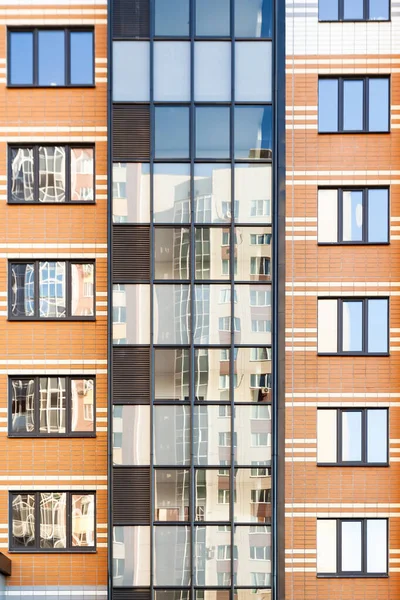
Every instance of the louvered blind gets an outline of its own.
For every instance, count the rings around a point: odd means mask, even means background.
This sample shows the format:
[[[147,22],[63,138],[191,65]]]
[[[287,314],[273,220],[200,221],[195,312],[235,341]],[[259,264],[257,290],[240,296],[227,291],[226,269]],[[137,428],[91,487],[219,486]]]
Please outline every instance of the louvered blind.
[[[145,38],[149,37],[149,0],[114,0],[113,5],[113,38]]]
[[[112,594],[113,600],[150,600],[151,595],[150,593],[150,589],[146,590],[147,589],[128,589],[114,588]]]
[[[129,467],[113,468],[113,525],[150,524],[150,467]]]
[[[113,107],[113,161],[150,160],[150,110],[148,105],[115,104]]]
[[[113,369],[112,378],[113,400],[114,404],[150,404],[150,351],[149,347],[131,347],[117,346],[113,348]]]
[[[113,271],[113,283],[119,283],[134,281],[143,281],[148,282],[150,278],[150,230],[148,226],[123,225],[123,226],[113,226],[113,243],[112,247]]]

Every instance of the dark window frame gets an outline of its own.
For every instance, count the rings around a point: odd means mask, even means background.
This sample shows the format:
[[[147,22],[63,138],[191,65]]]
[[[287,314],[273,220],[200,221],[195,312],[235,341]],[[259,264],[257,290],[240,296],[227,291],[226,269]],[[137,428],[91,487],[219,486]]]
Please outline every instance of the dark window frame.
[[[93,259],[61,259],[49,257],[48,258],[22,259],[8,259],[8,315],[7,317],[9,321],[54,321],[58,322],[77,321],[96,321],[96,261]],[[67,313],[65,317],[41,317],[39,314],[39,306],[40,302],[39,295],[39,266],[41,262],[63,262],[66,266],[66,280],[65,284],[66,294],[66,309]],[[12,287],[12,265],[17,264],[31,264],[34,263],[34,300],[35,306],[34,311],[36,313],[32,316],[14,316],[12,313],[12,297],[11,293]],[[72,297],[72,287],[71,264],[88,264],[93,265],[93,315],[81,315],[73,316],[71,313]]]
[[[7,27],[7,87],[12,88],[35,88],[46,89],[74,88],[94,88],[96,84],[95,81],[95,26],[80,26],[64,27],[55,25],[53,26],[25,27]],[[38,83],[39,69],[39,50],[38,31],[64,31],[64,51],[65,55],[64,74],[65,81],[64,85],[41,85]],[[32,83],[26,84],[15,84],[11,83],[11,33],[33,33],[33,46]],[[71,55],[70,34],[75,32],[88,33],[92,33],[92,54],[93,58],[92,71],[92,83],[80,84],[71,83]]]
[[[384,74],[376,74],[372,75],[348,75],[344,76],[330,75],[318,76],[318,135],[370,133],[371,134],[387,134],[391,132],[391,79],[390,75]],[[369,128],[369,81],[375,79],[386,79],[388,82],[388,120],[387,129],[370,131]],[[338,107],[338,127],[336,130],[324,131],[320,131],[319,124],[319,83],[324,80],[334,80],[338,82],[338,93],[337,97]],[[344,81],[363,81],[363,125],[362,129],[352,130],[343,128],[344,106]]]
[[[8,551],[11,553],[49,553],[53,554],[78,553],[97,553],[97,499],[95,490],[75,490],[71,491],[59,490],[45,490],[33,491],[25,490],[14,490],[9,492],[8,506],[9,516],[9,538]],[[67,541],[66,548],[40,548],[40,493],[66,493],[66,535]],[[35,495],[35,547],[25,547],[13,545],[13,536],[12,532],[13,518],[13,506],[12,508],[13,497],[22,494]],[[72,495],[94,495],[94,546],[72,546]]]
[[[385,517],[345,518],[319,518],[316,520],[332,520],[336,521],[336,572],[326,573],[317,571],[317,577],[322,578],[387,578],[389,575],[388,571],[389,565],[389,519]],[[367,521],[373,521],[380,520],[386,521],[386,572],[367,572]],[[342,571],[341,567],[342,563],[342,522],[361,522],[361,571]]]
[[[325,19],[321,18],[319,8],[318,6],[318,18],[319,22],[367,22],[387,22],[391,21],[391,4],[390,0],[387,0],[388,6],[388,19],[370,19],[370,0],[363,0],[363,18],[355,19],[344,19],[344,0],[336,0],[338,7],[338,19]]]
[[[66,375],[62,374],[52,375],[44,374],[31,376],[23,374],[22,376],[9,375],[8,380],[8,437],[19,438],[67,438],[96,437],[96,375]],[[66,429],[65,433],[60,433],[56,432],[52,433],[41,433],[39,428],[40,422],[40,397],[39,380],[44,377],[47,378],[66,378],[66,396],[65,413]],[[13,399],[12,390],[12,381],[17,380],[26,381],[34,379],[34,406],[35,424],[34,431],[30,432],[17,432],[12,430],[12,419],[13,415],[12,410]],[[71,394],[71,380],[89,379],[93,380],[93,431],[72,431],[71,424],[72,415]]]
[[[14,205],[43,205],[47,206],[80,205],[89,205],[96,204],[96,155],[94,143],[46,143],[36,143],[32,144],[26,143],[17,144],[13,143],[8,144],[7,153],[8,166],[7,167],[8,180],[7,191],[7,203]],[[39,147],[64,147],[66,152],[65,179],[66,177],[65,194],[65,202],[44,202],[39,200],[39,171],[40,167],[39,152]],[[93,200],[81,200],[75,201],[71,200],[71,152],[75,149],[91,149],[93,152]],[[12,151],[18,149],[33,149],[33,155],[34,194],[34,200],[30,201],[18,200],[12,200]]]

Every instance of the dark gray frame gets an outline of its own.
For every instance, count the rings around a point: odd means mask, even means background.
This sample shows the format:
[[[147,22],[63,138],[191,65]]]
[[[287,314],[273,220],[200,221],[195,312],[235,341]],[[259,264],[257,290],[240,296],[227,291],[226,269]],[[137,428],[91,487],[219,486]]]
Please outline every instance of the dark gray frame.
[[[386,22],[391,20],[391,0],[385,0],[388,4],[388,19],[369,19],[369,12],[370,0],[363,0],[363,18],[359,19],[344,19],[344,0],[329,0],[338,4],[338,19],[322,19],[319,14],[319,22],[363,22],[367,21],[376,22]]]

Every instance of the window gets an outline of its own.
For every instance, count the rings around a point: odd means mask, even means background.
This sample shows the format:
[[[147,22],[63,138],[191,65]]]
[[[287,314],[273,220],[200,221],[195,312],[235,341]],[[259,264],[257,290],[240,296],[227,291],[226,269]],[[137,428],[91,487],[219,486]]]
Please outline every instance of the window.
[[[251,419],[260,420],[271,420],[271,409],[270,405],[266,404],[258,404],[251,406]]]
[[[381,20],[389,20],[389,0],[319,0],[319,21],[339,21],[337,20],[352,21]]]
[[[270,216],[270,200],[251,200],[250,209],[250,215],[251,217],[260,216]]]
[[[250,306],[271,306],[271,290],[256,290],[252,289],[250,292]]]
[[[94,401],[95,395],[94,378],[62,376],[57,377],[36,376],[19,378],[11,377],[9,381],[9,400],[10,404],[9,435],[18,436],[80,436],[93,435],[95,427],[94,418]]]
[[[347,409],[329,409],[317,409],[317,461],[321,464],[339,465],[343,464],[366,465],[388,465],[388,409],[359,409],[355,408]]]
[[[267,447],[271,445],[271,434],[267,433],[263,433],[262,432],[258,433],[251,433],[251,447]]]
[[[10,291],[9,318],[14,319],[56,319],[60,318],[81,319],[94,317],[94,263],[81,263],[69,261],[45,260],[41,261],[21,262],[9,262],[9,287]]]
[[[388,523],[387,519],[317,519],[317,571],[319,575],[333,576],[332,574],[345,576],[354,575],[362,576],[387,574],[387,535]]]
[[[231,406],[229,405],[219,405],[219,407],[218,416],[222,418],[226,418],[231,416]],[[229,382],[228,385],[229,387]]]
[[[267,332],[271,332],[271,321],[267,320],[252,319],[251,322],[251,331],[254,332],[264,333]]]
[[[255,546],[251,545],[250,548],[250,559],[255,560],[270,560],[271,558],[271,547],[269,546]]]
[[[9,180],[8,201],[14,203],[54,203],[77,202],[94,202],[94,148],[85,146],[71,146],[31,145],[29,146],[9,146]]]
[[[374,244],[387,243],[389,239],[389,188],[366,188],[352,189],[340,188],[336,189],[318,189],[318,243],[359,244]]]
[[[250,387],[253,388],[259,389],[260,388],[271,388],[271,381],[272,377],[271,374],[250,374]],[[253,409],[256,408],[262,408],[264,407],[254,406]]]
[[[270,245],[271,243],[271,234],[251,234],[250,237],[250,244],[253,245]]]
[[[80,551],[95,551],[95,493],[73,492],[26,492],[10,494],[10,513],[12,530],[10,534],[10,550],[19,551],[67,552]]]
[[[271,489],[261,489],[257,490],[251,490],[251,503],[270,503],[271,501]]]
[[[230,288],[225,288],[220,290],[220,294],[219,301],[222,304],[230,303],[231,301],[231,288],[229,287]],[[234,290],[234,302],[237,303],[237,290]]]
[[[272,349],[270,348],[251,348],[250,351],[250,361],[258,361],[262,360],[263,361],[272,359]]]
[[[322,354],[388,354],[388,341],[389,303],[388,299],[376,298],[350,298],[336,299],[327,298],[318,300],[318,352]]]
[[[258,572],[252,572],[251,575],[252,580],[252,584],[256,588],[260,589],[267,587],[271,587],[271,575],[270,573]]]
[[[267,465],[266,461],[251,461],[251,465],[257,465],[256,467],[251,469],[250,477],[262,477],[269,476],[270,474],[269,470],[266,465]],[[261,466],[264,465],[266,466]]]
[[[92,29],[34,29],[9,30],[8,35],[9,58],[8,75],[8,85],[13,86],[55,87],[62,86],[81,86],[94,85],[94,33]]]
[[[230,500],[230,490],[224,489],[219,489],[218,492],[218,504],[229,504]],[[235,490],[234,497],[234,503],[236,500],[236,492]]]
[[[231,331],[231,317],[219,317],[219,331]],[[239,333],[240,329],[240,318],[235,317],[234,320],[234,331]]]
[[[218,435],[219,442],[218,445],[222,447],[230,447],[231,445],[231,432],[219,432]],[[234,432],[233,437],[234,446],[238,445],[237,444],[237,439],[236,432]]]
[[[389,132],[389,77],[359,77],[357,78],[319,78],[319,103],[318,110],[319,132]]]
[[[229,545],[218,545],[217,548],[217,560],[230,560],[231,558],[231,546]],[[236,544],[233,548],[233,558],[236,559],[238,558],[238,550]]]
[[[271,262],[269,257],[250,257],[250,271],[251,275],[262,275],[271,276]]]

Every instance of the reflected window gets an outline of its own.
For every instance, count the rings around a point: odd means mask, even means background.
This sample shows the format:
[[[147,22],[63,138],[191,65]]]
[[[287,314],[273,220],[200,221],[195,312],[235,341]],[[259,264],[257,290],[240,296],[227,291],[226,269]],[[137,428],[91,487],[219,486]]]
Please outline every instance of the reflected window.
[[[197,401],[229,401],[229,359],[230,349],[198,348],[195,351],[195,372],[194,376],[195,382],[195,396]],[[221,387],[221,377],[223,377],[225,386]]]
[[[256,228],[236,227],[235,232],[235,254],[237,257],[237,273],[236,280],[253,281],[270,281],[271,277],[271,264],[272,252],[271,243],[272,241],[271,228],[267,227],[262,227]]]
[[[231,535],[229,525],[225,528],[224,533],[220,531],[217,526],[208,526],[196,526],[194,529],[194,584],[200,586],[229,586],[231,582],[231,563],[230,559],[231,549]],[[216,567],[215,559],[218,562]],[[219,591],[216,596],[219,597]]]
[[[190,289],[190,285],[156,284],[154,287],[154,308],[153,315],[154,341],[157,344],[172,345],[184,345],[189,343],[191,307]]]
[[[262,348],[236,348],[235,371],[237,374],[237,385],[234,392],[234,396],[235,402],[248,402],[267,403],[271,402],[272,396],[272,364],[271,360],[272,356],[271,348],[260,347]],[[253,418],[269,418],[267,411],[268,407],[262,405],[253,407]]]
[[[220,303],[222,293],[230,293],[230,286],[213,284],[206,284],[202,285],[196,285],[194,291],[195,295],[194,330],[194,342],[201,345],[216,344],[230,344],[230,338],[229,334],[231,326],[231,306],[227,303]]]
[[[118,526],[113,528],[113,563],[112,567],[113,587],[150,586],[150,527],[146,526]]]
[[[154,177],[153,181],[154,189],[154,223],[189,223],[191,206],[190,203],[190,165],[182,164],[167,164],[154,164]]]
[[[255,160],[272,158],[272,106],[236,106],[234,110],[234,155],[236,159],[251,159]]]
[[[230,419],[220,418],[219,413],[219,406],[205,405],[198,404],[194,408],[193,436],[194,452],[194,464],[205,466],[229,466],[231,459],[231,426]]]
[[[253,534],[252,526],[244,526],[236,525],[234,538],[238,551],[237,578],[237,584],[244,586],[252,586],[254,579],[254,572],[261,573],[267,582],[271,576],[272,571],[271,564],[271,525],[264,526],[264,530]],[[261,578],[261,575],[256,576]]]
[[[144,163],[113,163],[112,178],[112,201],[113,223],[150,223],[150,169],[148,164]]]
[[[254,406],[237,405],[235,408],[235,429],[237,436],[237,454],[236,461],[237,465],[250,465],[255,461],[267,461],[270,466],[271,456],[271,405],[266,405],[263,409],[263,419],[254,418]]]
[[[184,348],[170,349],[166,349],[156,348],[154,352],[154,370],[155,402],[163,402],[167,401],[172,402],[189,400],[189,377],[190,367],[189,350]]]
[[[125,345],[126,344],[148,344],[150,341],[150,286],[143,284],[134,284],[130,285],[120,284],[113,284],[113,344]]]
[[[113,405],[113,438],[112,442],[113,464],[127,466],[145,466],[150,465],[150,407],[143,405],[128,405],[124,406]]]
[[[236,498],[234,508],[234,520],[238,523],[258,522],[259,523],[270,522],[271,518],[271,475],[270,468],[263,467],[255,469],[237,469],[235,479]],[[260,530],[264,529],[260,526]]]
[[[234,0],[235,16],[235,36],[247,38],[268,38],[272,36],[272,0]]]
[[[189,521],[189,501],[190,479],[190,471],[187,469],[176,469],[172,470],[160,469],[155,469],[155,510],[154,521]]]
[[[216,469],[200,469],[196,471],[196,521],[204,521],[208,522],[217,521],[229,521],[230,483],[229,470],[221,477],[220,471]]]
[[[234,307],[235,318],[239,318],[241,323],[241,330],[235,336],[236,343],[251,344],[257,346],[261,343],[271,344],[271,290],[270,286],[264,285],[249,285],[239,284],[235,286],[237,293],[238,300]],[[265,334],[262,339],[259,334]],[[248,310],[249,305],[252,308]]]
[[[190,279],[190,230],[186,228],[162,228],[158,227],[154,229],[154,279]]]
[[[231,194],[231,169],[229,165],[221,164],[205,164],[194,164],[194,203],[195,219],[196,223],[229,223],[232,217]]]
[[[165,526],[154,526],[154,545],[153,549],[154,557],[154,585],[177,586],[189,586],[191,578],[191,553],[190,526]]]
[[[263,224],[271,222],[272,174],[271,165],[261,165],[241,164],[235,166],[235,221],[250,224],[259,223]],[[250,240],[243,240],[245,248]]]

